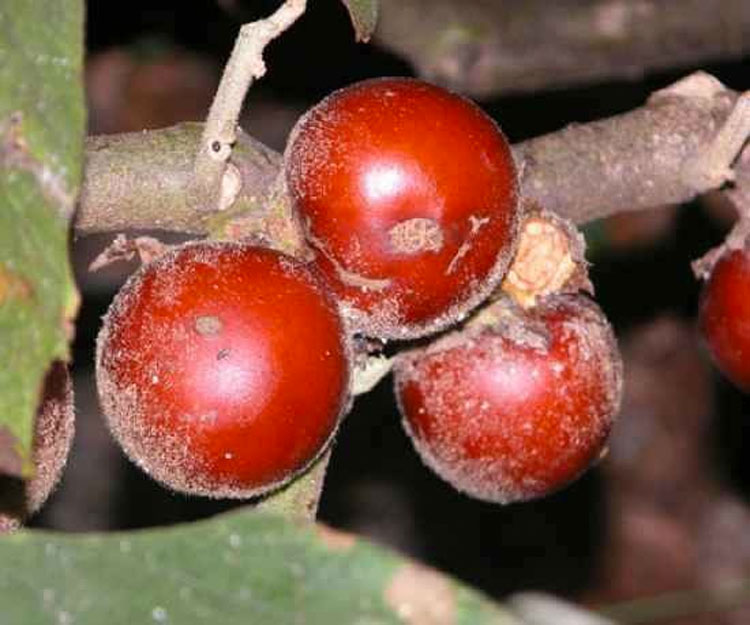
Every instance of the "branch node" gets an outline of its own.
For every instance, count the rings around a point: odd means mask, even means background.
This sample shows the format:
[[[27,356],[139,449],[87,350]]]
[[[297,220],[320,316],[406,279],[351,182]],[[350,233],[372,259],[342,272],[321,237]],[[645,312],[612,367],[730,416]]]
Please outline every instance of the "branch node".
[[[208,152],[210,158],[215,161],[223,163],[227,161],[231,155],[234,143],[232,142],[217,140],[212,141]]]
[[[701,151],[697,156],[685,163],[682,174],[684,182],[698,191],[703,191],[723,186],[727,182],[734,182],[735,176],[732,166],[750,135],[750,91],[742,94],[737,100],[733,109],[723,125],[705,150]]]
[[[221,181],[221,187],[218,208],[219,211],[224,211],[233,205],[242,188],[242,177],[237,167],[233,163],[228,163]]]
[[[649,96],[648,103],[653,104],[665,99],[672,97],[714,99],[727,91],[727,87],[712,75],[704,71],[697,71],[663,88],[656,91]]]

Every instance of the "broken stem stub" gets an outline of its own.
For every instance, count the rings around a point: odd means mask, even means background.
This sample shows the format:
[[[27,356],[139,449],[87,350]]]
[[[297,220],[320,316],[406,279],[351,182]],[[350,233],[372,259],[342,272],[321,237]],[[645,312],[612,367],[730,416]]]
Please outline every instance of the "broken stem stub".
[[[695,158],[687,162],[684,169],[683,176],[687,183],[694,185],[696,189],[704,189],[719,188],[726,182],[734,180],[734,172],[730,169],[750,135],[750,90],[740,96],[728,118],[705,150],[701,151]]]

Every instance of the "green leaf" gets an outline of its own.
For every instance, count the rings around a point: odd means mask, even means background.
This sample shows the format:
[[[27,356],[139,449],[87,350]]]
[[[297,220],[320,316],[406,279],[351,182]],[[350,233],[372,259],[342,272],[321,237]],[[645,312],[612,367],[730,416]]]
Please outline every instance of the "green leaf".
[[[376,27],[378,14],[378,0],[342,0],[350,15],[355,31],[356,41],[368,42]]]
[[[418,624],[519,625],[513,617],[477,593],[440,574],[359,539],[307,523],[295,523],[247,508],[205,521],[166,529],[96,535],[66,535],[25,530],[0,539],[0,601],[3,625],[91,625],[174,624],[185,625],[213,623],[224,625],[348,624],[373,625],[397,623]]]
[[[34,418],[44,375],[52,360],[67,357],[71,321],[77,306],[77,297],[68,260],[68,227],[81,181],[85,116],[82,80],[83,38],[83,0],[2,0],[0,7],[0,363],[0,474],[28,474]]]

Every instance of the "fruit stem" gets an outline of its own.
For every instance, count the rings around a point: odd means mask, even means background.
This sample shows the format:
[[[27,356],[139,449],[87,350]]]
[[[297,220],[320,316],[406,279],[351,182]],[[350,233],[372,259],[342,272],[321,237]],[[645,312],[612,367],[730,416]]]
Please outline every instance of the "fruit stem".
[[[272,15],[264,19],[245,24],[241,27],[208,114],[194,166],[193,195],[196,208],[203,210],[213,210],[219,205],[222,182],[227,171],[227,164],[237,137],[238,120],[245,96],[254,79],[260,78],[267,72],[263,56],[264,50],[269,43],[293,24],[306,10],[306,0],[287,0]]]
[[[355,368],[352,389],[352,394],[355,396],[368,393],[384,378],[389,375],[395,359],[380,355],[369,356],[364,359],[361,365]]]
[[[255,509],[275,513],[290,519],[299,520],[314,521],[316,517],[325,477],[331,454],[330,447],[318,458],[308,470],[285,487],[268,495],[258,502]]]

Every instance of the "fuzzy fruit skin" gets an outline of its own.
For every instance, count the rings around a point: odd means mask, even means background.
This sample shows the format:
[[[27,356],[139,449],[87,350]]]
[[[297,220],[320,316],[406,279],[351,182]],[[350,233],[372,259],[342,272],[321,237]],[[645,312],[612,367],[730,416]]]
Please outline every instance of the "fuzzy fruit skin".
[[[97,341],[97,381],[103,409],[113,433],[129,457],[154,478],[177,491],[215,497],[251,497],[281,485],[309,465],[329,441],[349,402],[350,371],[348,341],[335,303],[315,270],[275,251],[237,243],[193,243],[169,251],[134,274],[113,301]]]
[[[492,325],[472,328],[443,338],[427,348],[409,353],[395,367],[396,392],[406,429],[424,462],[455,488],[481,500],[503,503],[532,499],[556,491],[583,473],[602,453],[621,399],[622,365],[611,329],[597,305],[581,295],[552,295],[543,299],[533,308],[525,311],[506,301],[496,304],[497,321]]]
[[[60,361],[55,361],[51,366],[45,378],[42,397],[37,412],[35,422],[32,457],[34,465],[34,475],[25,481],[0,476],[0,534],[17,529],[30,516],[41,508],[58,484],[68,459],[75,431],[75,420],[74,397],[72,381],[66,365]]]
[[[750,250],[730,250],[722,255],[713,268],[708,280],[703,287],[699,310],[699,326],[714,361],[723,374],[739,388],[746,392],[750,392]]]
[[[342,303],[344,312],[359,332],[383,338],[407,338],[428,334],[450,325],[484,299],[505,273],[512,256],[518,224],[518,198],[516,170],[508,142],[494,121],[472,102],[436,86],[413,79],[387,78],[360,82],[331,94],[302,117],[293,131],[285,156],[287,184],[319,264]]]

